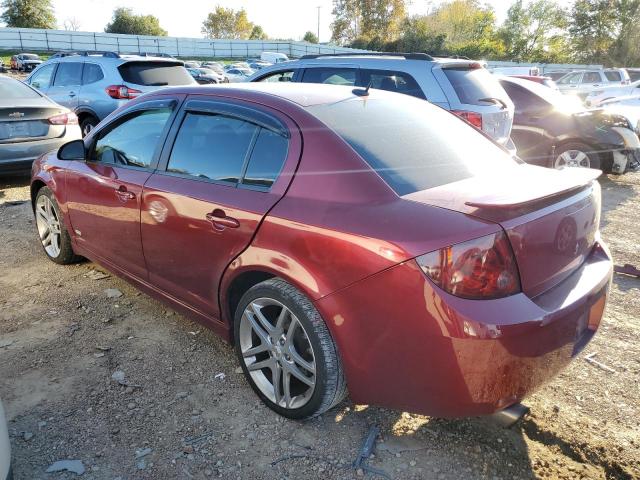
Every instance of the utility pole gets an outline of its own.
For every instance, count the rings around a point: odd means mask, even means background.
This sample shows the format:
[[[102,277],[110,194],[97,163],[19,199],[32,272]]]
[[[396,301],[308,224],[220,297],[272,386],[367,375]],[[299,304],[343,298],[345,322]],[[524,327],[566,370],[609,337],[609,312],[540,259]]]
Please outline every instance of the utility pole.
[[[320,43],[320,9],[322,8],[321,6],[317,6],[318,13],[317,22],[317,33],[318,43]]]

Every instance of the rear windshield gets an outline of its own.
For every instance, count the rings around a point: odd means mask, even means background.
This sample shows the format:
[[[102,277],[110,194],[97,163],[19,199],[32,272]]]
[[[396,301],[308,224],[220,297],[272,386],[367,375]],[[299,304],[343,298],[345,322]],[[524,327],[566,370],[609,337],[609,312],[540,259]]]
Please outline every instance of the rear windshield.
[[[448,111],[406,95],[396,95],[367,99],[354,99],[337,103],[311,106],[306,108],[343,138],[385,181],[400,196],[469,178],[492,169],[500,169],[507,165],[512,165],[514,161],[509,155],[482,134]]]
[[[461,103],[472,105],[488,105],[492,102],[481,101],[481,99],[497,98],[505,101],[508,97],[495,78],[489,71],[481,67],[463,66],[455,67],[443,67],[442,70],[454,89]]]
[[[12,99],[33,99],[42,97],[36,92],[18,80],[8,79],[0,79],[0,101]]]
[[[118,68],[123,80],[127,83],[144,86],[176,86],[193,84],[194,80],[182,65],[168,62],[130,62],[122,65]]]

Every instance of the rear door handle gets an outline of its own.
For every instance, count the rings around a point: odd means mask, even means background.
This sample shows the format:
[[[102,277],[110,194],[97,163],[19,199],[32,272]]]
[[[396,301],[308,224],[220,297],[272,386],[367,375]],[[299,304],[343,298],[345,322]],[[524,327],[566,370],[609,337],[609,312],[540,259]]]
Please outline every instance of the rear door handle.
[[[206,214],[206,219],[212,223],[213,228],[217,231],[222,231],[226,228],[237,228],[241,225],[237,219],[227,216],[224,210],[217,208],[212,212]]]
[[[119,199],[124,202],[135,199],[135,194],[127,190],[128,189],[124,186],[122,184],[119,188],[115,189],[115,192]]]

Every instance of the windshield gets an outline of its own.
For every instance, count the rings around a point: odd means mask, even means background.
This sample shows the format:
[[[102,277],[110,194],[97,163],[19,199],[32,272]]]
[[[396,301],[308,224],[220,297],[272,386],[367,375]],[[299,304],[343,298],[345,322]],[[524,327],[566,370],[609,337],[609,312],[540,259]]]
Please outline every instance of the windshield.
[[[17,80],[6,78],[0,78],[0,101],[4,100],[19,99],[35,99],[41,97],[36,91]]]
[[[369,99],[352,99],[335,104],[327,104],[312,106],[306,108],[343,138],[385,181],[400,196],[469,178],[494,169],[498,170],[515,162],[512,157],[475,129],[448,111],[406,95],[394,95],[391,103],[389,97]]]

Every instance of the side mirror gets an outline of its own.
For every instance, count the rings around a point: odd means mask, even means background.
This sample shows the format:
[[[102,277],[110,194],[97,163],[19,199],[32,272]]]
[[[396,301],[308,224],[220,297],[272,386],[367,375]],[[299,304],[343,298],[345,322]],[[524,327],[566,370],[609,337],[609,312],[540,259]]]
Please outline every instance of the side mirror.
[[[86,157],[86,151],[85,146],[83,140],[75,140],[70,142],[63,145],[58,151],[57,158],[61,160],[66,160],[70,161],[75,160],[80,161],[84,161]]]

